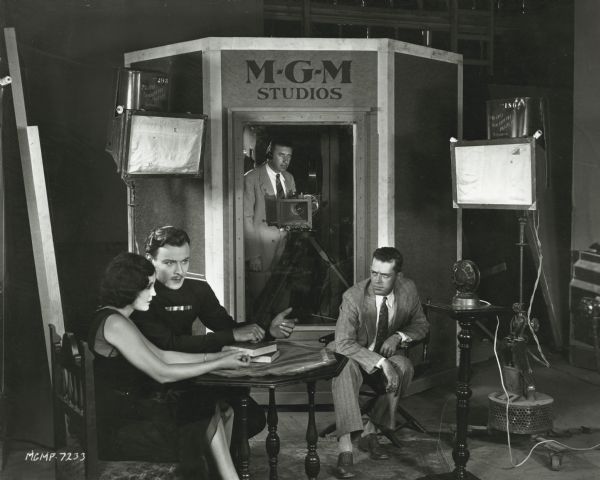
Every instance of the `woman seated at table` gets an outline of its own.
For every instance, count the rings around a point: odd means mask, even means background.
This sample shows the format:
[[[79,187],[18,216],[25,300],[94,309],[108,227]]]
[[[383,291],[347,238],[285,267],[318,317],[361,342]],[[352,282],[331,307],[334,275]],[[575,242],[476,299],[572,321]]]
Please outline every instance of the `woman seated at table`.
[[[249,366],[249,357],[237,352],[193,354],[161,350],[148,341],[128,317],[135,310],[147,310],[154,295],[155,270],[151,262],[141,256],[125,252],[112,260],[106,269],[100,292],[100,308],[95,312],[89,332],[89,345],[94,354],[98,435],[101,458],[112,459],[158,461],[168,462],[179,461],[179,472],[185,478],[216,479],[219,475],[226,480],[238,478],[228,448],[233,416],[231,409],[206,393],[181,384],[160,385],[187,379],[219,369]]]

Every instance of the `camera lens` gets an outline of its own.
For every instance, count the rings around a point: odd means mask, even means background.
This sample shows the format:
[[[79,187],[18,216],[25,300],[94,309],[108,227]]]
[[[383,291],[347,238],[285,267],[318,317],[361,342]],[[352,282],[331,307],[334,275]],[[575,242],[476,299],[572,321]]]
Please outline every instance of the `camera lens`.
[[[291,205],[290,210],[292,214],[292,215],[300,217],[305,218],[307,214],[307,208],[305,204],[303,203],[295,203]]]

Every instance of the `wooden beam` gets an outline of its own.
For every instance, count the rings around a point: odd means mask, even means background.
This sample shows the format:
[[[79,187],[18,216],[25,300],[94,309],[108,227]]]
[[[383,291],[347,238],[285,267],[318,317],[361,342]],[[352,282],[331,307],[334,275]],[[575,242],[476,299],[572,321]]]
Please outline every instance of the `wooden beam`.
[[[49,369],[50,371],[50,351],[51,345],[48,325],[53,323],[59,336],[64,333],[64,324],[50,216],[38,129],[34,126],[27,126],[25,105],[15,30],[11,28],[4,29],[9,71],[12,78],[13,99],[27,205],[37,280],[43,326]]]
[[[450,0],[449,8],[450,34],[450,50],[454,52],[458,52],[458,25],[459,21],[458,14],[458,0]]]
[[[485,35],[489,28],[489,12],[485,9],[478,10],[460,9],[456,2],[454,12],[450,9],[442,10],[427,10],[396,8],[366,7],[347,5],[336,5],[319,2],[311,2],[310,11],[310,22],[313,24],[354,25],[386,27],[413,30],[421,30],[425,29],[441,32],[450,32],[453,21],[450,14],[454,14],[459,21],[461,32],[470,33],[477,33]],[[304,16],[304,4],[295,0],[286,1],[278,0],[265,0],[263,13],[265,20],[303,22]],[[520,15],[498,19],[495,29],[498,34],[531,28],[535,23],[535,17]]]
[[[489,36],[487,48],[488,48],[488,58],[489,62],[488,73],[492,77],[494,73],[494,59],[495,37],[495,9],[493,0],[489,0],[489,8],[490,12],[489,23]]]
[[[205,275],[215,294],[228,311],[235,311],[235,293],[229,288],[231,284],[227,265],[232,265],[234,261],[232,243],[227,230],[225,205],[230,205],[233,200],[233,191],[225,191],[225,155],[223,139],[223,114],[221,74],[221,50],[208,50],[202,52],[202,64],[203,110],[208,116],[208,129],[206,133],[207,147],[203,158],[208,159],[205,166],[204,185],[205,251]]]
[[[303,0],[303,36],[307,37],[311,36],[311,0]]]
[[[27,126],[27,122],[21,74],[17,47],[16,34],[14,28],[4,28],[5,38],[5,42],[10,75],[12,79],[13,101],[16,123],[17,128]]]
[[[394,188],[395,154],[395,118],[394,114],[395,96],[394,83],[395,53],[387,47],[377,53],[378,57],[377,62],[377,101],[378,105],[377,126],[379,146],[378,155],[377,183],[378,187],[377,224],[377,247],[395,246],[395,192]]]

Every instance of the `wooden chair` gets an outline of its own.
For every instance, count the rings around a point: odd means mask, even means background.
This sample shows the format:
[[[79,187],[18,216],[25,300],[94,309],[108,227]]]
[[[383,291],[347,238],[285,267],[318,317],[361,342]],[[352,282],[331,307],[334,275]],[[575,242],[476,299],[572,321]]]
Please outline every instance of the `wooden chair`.
[[[93,356],[86,342],[77,340],[72,333],[66,332],[61,339],[57,334],[54,326],[50,325],[52,379],[53,386],[54,440],[57,451],[67,445],[67,433],[77,439],[81,446],[83,452],[71,452],[71,456],[84,454],[84,467],[86,480],[126,478],[172,478],[176,464],[125,460],[112,461],[100,460],[98,454]]]
[[[101,472],[98,454],[95,401],[95,390],[93,368],[93,357],[86,343],[81,341],[77,341],[74,334],[67,332],[63,335],[62,342],[56,331],[54,325],[50,325],[52,379],[53,387],[54,437],[56,449],[67,446],[67,431],[78,439],[85,454],[84,462],[85,474],[86,479],[98,479]]]
[[[422,348],[419,362],[415,364],[413,380],[423,376],[430,368],[431,364],[429,360],[429,348],[430,334],[429,333],[421,340],[411,342],[402,348],[404,354],[409,357],[409,351],[418,347]],[[407,427],[423,433],[427,433],[425,427],[399,403],[396,412],[403,417],[404,422],[397,425],[396,430]],[[365,414],[371,410],[380,395],[365,385],[361,388],[360,395],[369,398],[361,407],[361,413]],[[320,431],[319,435],[323,437],[335,431],[336,427],[335,423],[329,425]],[[327,344],[334,340],[335,334],[332,333],[319,338],[319,343]],[[426,305],[422,305],[427,316]]]

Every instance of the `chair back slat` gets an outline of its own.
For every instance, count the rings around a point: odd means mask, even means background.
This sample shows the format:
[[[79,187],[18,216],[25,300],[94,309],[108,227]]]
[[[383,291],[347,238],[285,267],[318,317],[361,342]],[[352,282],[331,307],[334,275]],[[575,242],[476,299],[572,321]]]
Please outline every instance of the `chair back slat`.
[[[55,436],[55,448],[60,448],[66,446],[66,437],[65,418],[67,422],[69,434],[76,436],[85,452],[85,473],[86,479],[97,479],[100,473],[98,454],[96,419],[94,374],[93,367],[93,356],[85,342],[78,341],[72,333],[66,332],[61,339],[56,333],[54,326],[50,325],[50,337],[52,342],[51,355],[52,369]]]
[[[49,324],[51,346],[50,350],[51,354],[51,362],[52,384],[53,391],[52,402],[54,421],[54,445],[57,450],[66,445],[66,432],[64,412],[62,401],[66,387],[66,377],[63,370],[59,368],[57,359],[60,354],[60,339],[53,324]]]
[[[82,391],[83,393],[82,398],[85,409],[85,440],[87,453],[86,466],[86,478],[95,478],[99,477],[99,465],[96,414],[95,391],[95,384],[93,362],[93,356],[86,342],[81,341],[80,345],[82,352],[82,361],[81,368],[84,373],[83,378]]]

